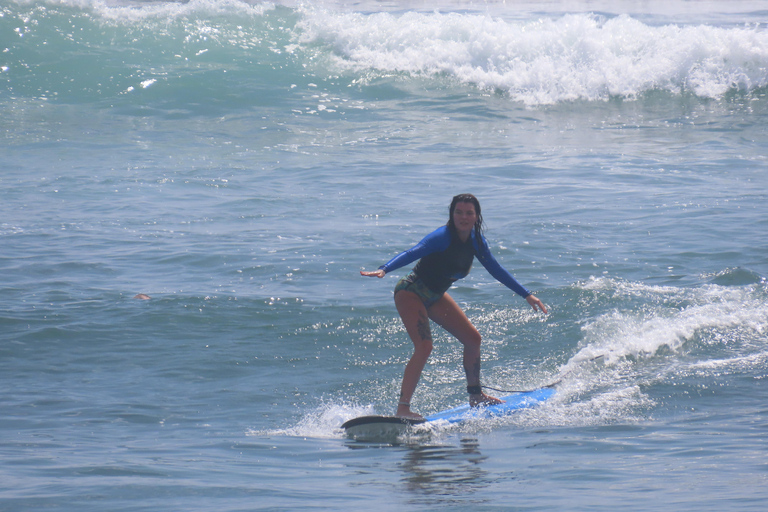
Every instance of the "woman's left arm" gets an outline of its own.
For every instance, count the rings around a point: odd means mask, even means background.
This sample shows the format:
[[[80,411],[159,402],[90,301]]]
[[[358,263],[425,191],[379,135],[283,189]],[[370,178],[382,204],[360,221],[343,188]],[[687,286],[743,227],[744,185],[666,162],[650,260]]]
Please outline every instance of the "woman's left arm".
[[[517,281],[493,256],[484,238],[478,239],[474,239],[477,257],[480,262],[493,277],[525,299],[531,306],[534,310],[538,309],[545,313],[548,312],[542,301],[535,296],[526,288]]]
[[[542,301],[532,294],[529,294],[526,298],[526,300],[531,306],[535,311],[537,308],[547,315],[548,311]]]

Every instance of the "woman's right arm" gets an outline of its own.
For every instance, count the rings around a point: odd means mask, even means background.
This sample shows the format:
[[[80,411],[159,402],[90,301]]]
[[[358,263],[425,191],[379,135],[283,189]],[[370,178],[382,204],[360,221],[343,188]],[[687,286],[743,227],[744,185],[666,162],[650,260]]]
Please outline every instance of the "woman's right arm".
[[[425,237],[415,246],[407,250],[402,252],[394,257],[384,265],[378,268],[387,273],[407,265],[429,254],[447,249],[451,242],[450,234],[446,226],[442,226]]]

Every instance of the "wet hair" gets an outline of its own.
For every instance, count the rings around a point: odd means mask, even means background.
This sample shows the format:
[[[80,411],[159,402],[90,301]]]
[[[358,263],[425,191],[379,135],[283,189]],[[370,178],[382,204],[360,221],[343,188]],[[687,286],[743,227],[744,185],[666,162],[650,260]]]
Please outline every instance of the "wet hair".
[[[478,200],[474,195],[467,193],[460,194],[453,197],[449,210],[449,218],[447,225],[452,232],[456,230],[453,218],[454,211],[457,203],[471,203],[474,207],[477,218],[474,228],[476,235],[483,235],[483,230],[484,228],[480,205]]]

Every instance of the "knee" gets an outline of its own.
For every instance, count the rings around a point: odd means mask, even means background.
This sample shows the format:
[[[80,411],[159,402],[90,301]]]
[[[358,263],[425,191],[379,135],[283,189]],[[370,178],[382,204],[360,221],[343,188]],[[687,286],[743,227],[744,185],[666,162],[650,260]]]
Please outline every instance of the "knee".
[[[421,358],[421,359],[426,360],[430,355],[433,349],[433,345],[431,339],[423,339],[416,347],[415,345],[414,355]]]
[[[479,348],[482,342],[482,338],[479,332],[476,329],[475,331],[467,335],[461,340],[462,344],[469,348]]]

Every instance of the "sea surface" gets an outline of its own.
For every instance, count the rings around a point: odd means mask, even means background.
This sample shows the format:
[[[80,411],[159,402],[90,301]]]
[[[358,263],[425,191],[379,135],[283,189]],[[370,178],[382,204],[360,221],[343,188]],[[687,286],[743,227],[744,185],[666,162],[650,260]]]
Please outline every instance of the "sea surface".
[[[376,0],[261,3],[256,1],[3,0],[0,14],[0,511],[287,511],[302,510],[433,511],[760,511],[768,505],[768,5],[763,1],[564,1]],[[432,430],[380,443],[345,438],[340,423],[359,415],[394,413],[403,369],[412,347],[394,308],[391,291],[404,268],[381,280],[361,277],[447,221],[450,198],[465,191],[480,199],[494,256],[550,307],[545,316],[496,281],[479,265],[450,291],[483,335],[483,383],[502,389],[531,389],[560,380],[553,400],[513,416]],[[460,343],[435,327],[436,346],[414,398],[414,409],[426,415],[466,401]]]

